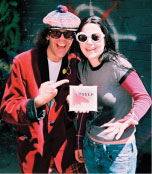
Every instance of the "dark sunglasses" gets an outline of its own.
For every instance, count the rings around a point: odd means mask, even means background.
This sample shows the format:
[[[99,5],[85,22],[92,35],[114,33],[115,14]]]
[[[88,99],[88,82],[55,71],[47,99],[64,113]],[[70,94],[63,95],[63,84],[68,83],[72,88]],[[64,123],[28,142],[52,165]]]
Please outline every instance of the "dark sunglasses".
[[[104,34],[100,33],[94,33],[90,35],[83,32],[79,32],[78,34],[77,32],[76,39],[78,42],[85,42],[89,39],[87,38],[91,38],[93,42],[98,42],[102,40],[105,36]]]
[[[74,38],[75,32],[71,31],[68,31],[62,32],[58,30],[50,30],[49,33],[50,31],[50,36],[55,39],[59,39],[63,33],[65,39],[73,40],[72,39]]]

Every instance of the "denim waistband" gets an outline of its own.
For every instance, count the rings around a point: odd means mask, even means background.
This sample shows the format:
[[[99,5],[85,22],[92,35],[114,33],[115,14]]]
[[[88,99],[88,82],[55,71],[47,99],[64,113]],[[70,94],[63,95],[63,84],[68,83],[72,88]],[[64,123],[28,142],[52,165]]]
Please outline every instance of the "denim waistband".
[[[87,140],[88,145],[89,145],[95,148],[101,148],[105,149],[109,147],[111,148],[115,148],[117,145],[117,147],[121,147],[125,145],[126,146],[133,146],[131,145],[135,144],[135,139],[134,137],[133,141],[127,144],[101,144],[92,140],[87,136],[89,135],[86,135],[85,140],[86,142]]]

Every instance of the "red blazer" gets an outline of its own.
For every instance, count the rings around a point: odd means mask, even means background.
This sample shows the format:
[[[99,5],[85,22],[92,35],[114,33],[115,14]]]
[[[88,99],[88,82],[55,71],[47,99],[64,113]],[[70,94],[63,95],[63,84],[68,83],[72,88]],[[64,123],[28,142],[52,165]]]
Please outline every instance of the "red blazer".
[[[15,124],[17,132],[17,137],[18,155],[20,170],[23,173],[48,173],[49,166],[51,162],[52,157],[55,157],[63,143],[67,140],[67,143],[63,154],[62,167],[63,170],[67,168],[74,161],[75,131],[74,124],[70,119],[73,114],[68,111],[68,107],[66,102],[66,98],[69,92],[69,84],[65,84],[58,88],[58,94],[55,99],[55,102],[50,112],[47,105],[43,106],[37,110],[35,110],[34,103],[34,99],[38,94],[38,90],[41,83],[49,80],[49,75],[47,59],[46,50],[42,50],[32,49],[16,56],[14,59],[10,76],[7,82],[4,94],[1,105],[1,113],[2,119],[8,123]],[[71,73],[69,69],[67,74],[62,73],[67,69],[68,63],[68,59],[66,55],[63,59],[58,79],[59,80],[66,78],[70,80],[70,85],[73,85],[77,84],[77,59],[73,58],[69,60]]]

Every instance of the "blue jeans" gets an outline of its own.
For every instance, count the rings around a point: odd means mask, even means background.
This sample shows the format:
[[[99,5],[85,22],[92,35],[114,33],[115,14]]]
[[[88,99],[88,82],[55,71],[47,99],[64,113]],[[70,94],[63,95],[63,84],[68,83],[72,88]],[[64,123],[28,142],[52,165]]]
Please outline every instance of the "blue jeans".
[[[135,174],[137,163],[137,149],[135,139],[134,139],[132,143],[124,144],[107,144],[105,145],[97,143],[93,141],[86,135],[84,142],[84,151],[83,151],[85,159],[85,162],[88,174],[89,173],[100,173],[100,174],[104,173],[125,174]]]

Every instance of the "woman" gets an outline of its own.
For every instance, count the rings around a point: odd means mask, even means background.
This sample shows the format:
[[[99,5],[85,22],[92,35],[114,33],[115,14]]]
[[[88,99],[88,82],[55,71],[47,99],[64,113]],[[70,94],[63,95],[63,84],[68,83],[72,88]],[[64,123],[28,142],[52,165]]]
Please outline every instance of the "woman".
[[[79,70],[79,75],[82,85],[94,85],[98,86],[98,90],[97,94],[98,98],[98,111],[87,114],[78,114],[78,124],[77,147],[75,153],[76,159],[80,162],[84,162],[84,158],[88,172],[89,173],[129,173],[133,174],[136,171],[137,151],[135,139],[135,127],[148,110],[151,104],[151,99],[135,70],[125,57],[116,51],[114,43],[107,28],[101,18],[94,16],[83,19],[79,27],[76,38],[79,43],[81,61],[78,66]],[[84,148],[82,154],[83,139],[85,131],[85,125],[86,127],[86,135],[84,141]]]

